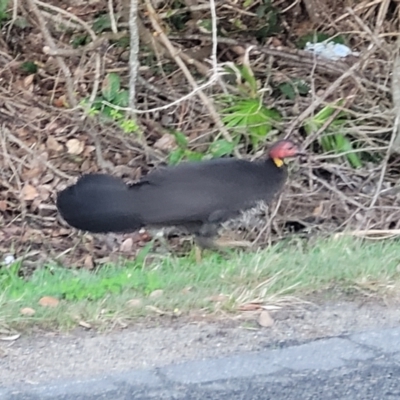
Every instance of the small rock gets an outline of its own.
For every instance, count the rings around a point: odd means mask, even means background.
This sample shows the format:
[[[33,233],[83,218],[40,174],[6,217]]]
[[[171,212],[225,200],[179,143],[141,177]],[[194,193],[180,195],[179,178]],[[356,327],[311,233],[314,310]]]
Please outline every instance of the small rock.
[[[149,297],[152,298],[157,298],[162,296],[163,294],[163,290],[159,289],[158,290],[154,290],[154,291],[150,293]]]
[[[269,312],[265,310],[263,310],[260,314],[258,320],[258,324],[263,327],[271,327],[274,323],[274,321]]]
[[[132,299],[128,301],[127,302],[126,304],[130,307],[135,308],[139,308],[141,307],[143,303],[141,299]]]
[[[176,147],[176,140],[174,135],[166,133],[159,139],[154,143],[153,147],[157,149],[164,150],[171,150]]]
[[[63,150],[63,146],[54,138],[55,137],[49,136],[46,142],[46,145],[49,150],[52,150],[57,152],[61,152]]]
[[[124,240],[120,247],[120,251],[126,253],[131,253],[133,248],[133,240],[132,238],[128,238]]]
[[[220,295],[211,296],[206,298],[206,301],[213,302],[224,302],[229,299],[227,295],[220,294]]]
[[[91,255],[87,255],[84,260],[84,267],[90,270],[92,270],[94,267],[93,257]]]
[[[33,185],[27,184],[22,188],[21,192],[22,198],[25,201],[31,201],[35,199],[35,198],[39,196],[39,194],[37,190]]]
[[[72,139],[68,140],[66,144],[68,151],[69,154],[77,155],[81,154],[84,150],[84,146],[85,147],[83,142],[78,140],[78,139],[73,138],[75,139]]]
[[[91,325],[90,324],[86,322],[81,320],[78,324],[83,327],[87,329],[91,329]]]
[[[41,298],[38,303],[43,307],[57,307],[59,303],[59,300],[53,297],[49,296],[45,296]]]
[[[34,315],[36,311],[34,309],[29,307],[25,307],[20,310],[20,314],[26,316],[32,316]]]

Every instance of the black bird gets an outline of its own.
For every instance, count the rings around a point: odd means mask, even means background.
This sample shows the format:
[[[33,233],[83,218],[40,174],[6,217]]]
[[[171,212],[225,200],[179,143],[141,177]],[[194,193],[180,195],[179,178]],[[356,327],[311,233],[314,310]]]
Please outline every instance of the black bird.
[[[77,183],[60,192],[57,198],[57,209],[68,224],[78,229],[95,233],[116,232],[132,232],[145,226],[156,227],[176,226],[184,228],[195,236],[197,244],[204,248],[217,247],[214,241],[221,223],[238,216],[241,212],[256,206],[259,201],[269,202],[283,186],[287,178],[287,171],[282,159],[298,156],[303,154],[297,145],[289,140],[281,140],[271,145],[266,159],[253,162],[232,158],[224,158],[205,161],[181,163],[177,166],[156,169],[131,186],[126,185],[121,179],[105,174],[88,174],[81,177]]]

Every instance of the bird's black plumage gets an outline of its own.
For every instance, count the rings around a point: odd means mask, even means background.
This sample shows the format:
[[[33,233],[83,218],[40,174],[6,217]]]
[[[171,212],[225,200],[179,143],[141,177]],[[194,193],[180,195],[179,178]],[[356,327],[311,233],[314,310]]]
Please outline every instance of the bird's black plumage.
[[[215,237],[220,223],[237,216],[241,212],[254,206],[260,201],[270,201],[283,185],[288,174],[285,167],[278,167],[270,156],[262,161],[253,162],[231,158],[181,164],[177,166],[161,168],[150,173],[133,186],[128,186],[120,179],[104,174],[91,174],[82,176],[78,182],[59,193],[57,199],[57,208],[65,220],[73,227],[90,232],[125,232],[134,231],[144,226],[183,226],[199,238]],[[199,240],[205,245],[206,240]]]

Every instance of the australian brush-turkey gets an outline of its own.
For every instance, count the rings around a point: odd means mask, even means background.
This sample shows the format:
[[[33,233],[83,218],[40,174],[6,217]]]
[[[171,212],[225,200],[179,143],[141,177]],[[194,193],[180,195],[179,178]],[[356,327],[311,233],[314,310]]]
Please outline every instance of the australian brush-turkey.
[[[122,180],[106,174],[90,174],[82,176],[77,183],[60,192],[57,199],[57,209],[68,224],[81,230],[97,233],[116,232],[132,232],[145,226],[156,227],[178,226],[184,228],[195,236],[197,244],[203,248],[215,246],[215,240],[221,223],[238,216],[241,212],[251,208],[261,201],[269,202],[281,188],[287,179],[287,171],[282,159],[298,156],[302,154],[298,146],[289,140],[281,140],[271,146],[266,159],[253,162],[232,158],[223,158],[206,161],[182,163],[177,166],[161,168],[153,171],[131,186],[126,185]]]

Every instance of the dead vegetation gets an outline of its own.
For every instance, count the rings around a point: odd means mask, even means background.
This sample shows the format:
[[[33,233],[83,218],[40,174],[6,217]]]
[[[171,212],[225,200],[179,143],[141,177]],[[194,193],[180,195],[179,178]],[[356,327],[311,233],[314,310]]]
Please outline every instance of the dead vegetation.
[[[398,41],[400,4],[394,0],[316,2],[324,5],[315,9],[312,1],[273,1],[278,22],[269,24],[255,12],[263,2],[218,1],[216,7],[218,19],[218,60],[212,60],[212,35],[201,28],[200,20],[211,20],[209,1],[168,2],[146,1],[139,4],[140,66],[136,90],[139,132],[127,135],[117,123],[83,111],[79,104],[85,99],[91,106],[104,83],[108,72],[118,72],[125,87],[129,84],[129,48],[120,43],[129,36],[128,28],[129,2],[73,1],[43,3],[36,0],[10,3],[10,19],[3,22],[0,40],[0,212],[0,252],[34,261],[52,259],[90,268],[120,251],[132,253],[149,239],[146,234],[109,237],[105,240],[72,231],[58,219],[54,205],[55,193],[80,174],[103,170],[132,181],[167,159],[168,153],[178,145],[168,133],[170,129],[185,132],[191,149],[201,152],[220,134],[229,141],[233,134],[223,125],[216,96],[222,93],[238,93],[238,87],[234,80],[215,75],[213,83],[198,90],[215,70],[215,62],[242,64],[247,57],[261,88],[265,89],[264,104],[277,109],[284,117],[279,129],[268,137],[292,136],[304,144],[310,154],[306,162],[294,167],[289,185],[274,207],[264,215],[248,219],[242,230],[243,235],[256,241],[260,245],[294,231],[330,233],[347,229],[382,231],[400,229],[400,214],[398,188],[399,160],[399,141],[398,130],[399,100]],[[331,36],[346,35],[349,47],[360,54],[333,61],[296,48],[298,38],[314,30]],[[353,151],[366,154],[362,167],[354,168],[345,160],[346,153],[324,152],[319,141],[341,112],[350,116],[344,131],[355,146]],[[278,85],[296,79],[306,82],[310,89],[307,95],[296,95],[292,100],[272,94]],[[337,104],[342,101],[335,112],[313,133],[307,135],[303,128],[304,122],[328,104]],[[243,157],[261,157],[260,148],[248,155],[249,146],[241,142],[236,151]],[[38,69],[33,73],[24,71],[27,62],[34,62]],[[102,26],[100,15],[111,15],[111,24]],[[271,28],[264,36],[259,38],[265,27]]]

